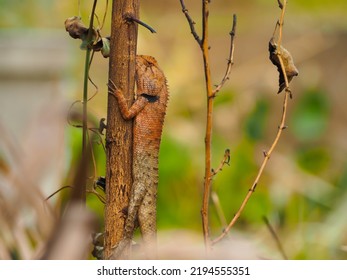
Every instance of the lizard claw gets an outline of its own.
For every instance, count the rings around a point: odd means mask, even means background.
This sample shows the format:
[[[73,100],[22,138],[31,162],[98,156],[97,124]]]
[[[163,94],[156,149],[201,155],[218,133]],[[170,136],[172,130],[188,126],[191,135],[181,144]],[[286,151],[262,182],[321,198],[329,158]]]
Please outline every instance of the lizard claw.
[[[109,80],[109,81],[107,85],[108,85],[108,91],[110,94],[114,94],[114,90],[115,91],[119,90],[115,83],[110,79]]]

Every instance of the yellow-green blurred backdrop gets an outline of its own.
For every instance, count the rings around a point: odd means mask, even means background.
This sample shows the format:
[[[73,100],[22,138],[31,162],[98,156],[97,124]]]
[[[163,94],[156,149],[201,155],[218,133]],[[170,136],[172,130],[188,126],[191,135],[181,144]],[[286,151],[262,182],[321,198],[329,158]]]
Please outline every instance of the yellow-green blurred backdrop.
[[[231,234],[239,234],[263,249],[265,258],[281,258],[271,235],[263,222],[263,216],[267,217],[277,233],[289,258],[294,259],[345,259],[347,255],[347,147],[346,112],[347,64],[347,4],[346,0],[332,1],[308,1],[290,0],[287,6],[282,44],[292,53],[300,73],[291,83],[293,97],[290,101],[286,129],[250,201]],[[76,1],[8,1],[0,0],[0,110],[2,138],[1,159],[2,172],[15,168],[19,160],[30,168],[37,186],[47,196],[61,186],[71,182],[81,147],[81,131],[68,125],[64,117],[71,103],[82,98],[84,54],[79,48],[80,42],[69,37],[64,28],[64,19],[79,14],[87,25],[93,1]],[[217,168],[226,148],[231,149],[231,161],[213,181],[213,188],[217,193],[227,222],[232,218],[252,183],[263,159],[263,152],[269,148],[275,136],[280,119],[283,95],[276,95],[278,87],[278,72],[268,59],[268,43],[280,13],[276,0],[223,1],[213,0],[210,6],[209,28],[212,77],[215,84],[219,83],[225,72],[229,48],[232,14],[236,13],[238,17],[233,69],[229,80],[215,100],[212,165]],[[160,153],[160,176],[158,200],[158,229],[162,231],[178,229],[194,231],[201,238],[201,220],[200,215],[204,170],[204,137],[206,101],[201,53],[191,34],[178,0],[158,1],[141,1],[141,19],[156,30],[156,35],[139,26],[138,53],[155,56],[167,77],[170,93],[170,98]],[[88,103],[90,116],[96,122],[106,115],[108,61],[96,53],[89,75],[98,87],[98,94]],[[95,176],[105,175],[105,156],[101,145],[95,144],[96,171],[91,171],[91,187]],[[185,0],[186,5],[200,32],[201,1]],[[218,235],[223,227],[215,208],[211,206],[211,234]],[[88,205],[99,217],[102,226],[103,205],[92,195],[88,195]],[[100,20],[105,12],[106,1],[98,1],[97,12]],[[100,34],[109,35],[110,2],[106,22]],[[14,150],[24,151],[24,155],[13,157]],[[13,150],[3,143],[6,139],[14,145]],[[90,96],[96,90],[90,84]],[[5,200],[7,191],[0,191]]]

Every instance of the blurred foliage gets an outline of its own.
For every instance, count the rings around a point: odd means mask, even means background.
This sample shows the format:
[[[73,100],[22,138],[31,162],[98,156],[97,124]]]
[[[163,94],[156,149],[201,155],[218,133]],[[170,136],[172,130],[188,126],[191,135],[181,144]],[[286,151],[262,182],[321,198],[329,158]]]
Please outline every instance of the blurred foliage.
[[[309,91],[305,92],[300,96],[296,106],[295,110],[292,115],[291,120],[291,124],[294,133],[296,137],[302,141],[312,141],[321,137],[326,131],[329,121],[330,108],[329,103],[329,99],[327,98],[327,94],[328,93],[314,90]]]
[[[302,148],[297,150],[297,159],[299,166],[303,169],[313,173],[319,173],[324,171],[329,165],[330,159],[329,161],[330,157],[329,153],[325,147],[304,147]]]
[[[267,122],[266,123],[269,110],[269,105],[267,100],[258,100],[256,105],[254,109],[251,113],[246,121],[245,129],[248,137],[253,140],[256,141],[263,139]]]
[[[248,240],[253,240],[266,250],[265,258],[276,258],[277,251],[272,238],[263,222],[262,216],[267,216],[276,230],[290,259],[347,259],[347,224],[344,218],[347,205],[347,169],[345,135],[342,130],[346,130],[345,98],[342,94],[346,88],[345,77],[340,77],[339,73],[346,73],[346,52],[334,52],[338,45],[345,46],[346,28],[345,12],[347,8],[347,1],[310,0],[306,1],[289,1],[283,39],[296,38],[291,42],[293,56],[298,59],[299,76],[291,84],[294,96],[289,105],[288,128],[284,132],[254,193],[231,234],[239,231]],[[253,182],[263,158],[262,152],[271,145],[280,119],[282,95],[275,95],[278,74],[268,61],[267,40],[271,36],[278,13],[276,1],[261,0],[245,1],[224,1],[211,2],[211,47],[213,76],[216,81],[224,72],[229,41],[230,15],[235,11],[240,14],[236,42],[235,64],[229,81],[215,99],[215,126],[213,138],[212,165],[217,168],[227,147],[231,152],[231,162],[213,179],[213,189],[218,195],[227,222],[233,217]],[[159,32],[154,36],[139,28],[139,51],[157,56],[168,79],[171,95],[160,152],[158,207],[158,229],[189,229],[201,234],[201,220],[200,213],[203,186],[205,105],[204,84],[199,48],[195,45],[177,1],[170,1],[146,1],[141,4],[143,19]],[[63,37],[65,33],[63,26],[64,19],[81,12],[83,20],[87,21],[92,1],[81,1],[81,10],[77,10],[77,1],[12,1],[0,0],[0,25],[3,30],[16,29],[45,29],[49,32],[57,28]],[[69,102],[80,98],[82,80],[81,75],[84,55],[79,51],[79,42],[71,40],[66,34],[70,63],[60,79],[73,80],[74,86],[64,88],[69,91]],[[89,102],[90,115],[94,122],[106,115],[106,92],[105,88],[108,62],[96,55],[91,70],[91,78],[100,86],[98,95]],[[71,183],[80,157],[81,145],[81,129],[69,127],[65,131],[66,142],[64,176],[61,180],[61,186]],[[92,189],[96,177],[105,175],[105,154],[97,136],[91,138],[96,163],[91,163],[88,189]],[[94,194],[87,194],[87,205],[98,217],[100,230],[102,230],[104,206]],[[211,205],[211,232],[215,236],[222,232],[224,225],[217,215],[215,205]],[[200,13],[200,1],[186,1],[197,23]],[[332,30],[336,37],[326,39],[325,26],[341,20]],[[99,1],[98,14],[103,15],[105,1]],[[7,165],[1,154],[0,167],[3,171]],[[59,194],[61,200],[65,200],[69,189]],[[108,24],[102,32],[109,35]],[[13,250],[14,257],[19,258],[17,251]],[[321,15],[331,20],[322,21]]]

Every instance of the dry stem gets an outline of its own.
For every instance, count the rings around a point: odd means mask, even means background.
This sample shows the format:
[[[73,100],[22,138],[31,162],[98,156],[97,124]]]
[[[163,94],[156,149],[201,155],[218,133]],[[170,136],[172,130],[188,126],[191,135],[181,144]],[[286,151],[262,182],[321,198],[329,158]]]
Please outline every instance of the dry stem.
[[[208,7],[208,1],[203,1],[202,18],[202,37],[201,48],[203,57],[207,99],[206,131],[205,134],[205,175],[203,197],[203,202],[201,212],[202,217],[203,231],[205,246],[206,250],[209,250],[211,245],[210,243],[209,220],[209,206],[211,183],[211,150],[213,118],[213,95],[211,75],[209,60],[208,30],[208,16],[209,12]]]
[[[208,32],[208,21],[209,9],[208,5],[210,1],[206,0],[202,0],[202,36],[200,38],[195,29],[195,23],[189,14],[183,0],[180,0],[182,11],[185,15],[190,27],[193,36],[201,48],[203,58],[206,89],[207,101],[206,127],[205,136],[205,175],[204,180],[203,201],[201,211],[203,231],[205,246],[206,250],[209,250],[211,246],[211,242],[209,230],[209,205],[211,189],[211,182],[213,175],[211,171],[211,154],[212,132],[213,103],[215,95],[222,87],[227,80],[230,73],[233,62],[233,56],[234,46],[233,42],[236,26],[236,17],[234,15],[232,31],[230,32],[231,38],[231,44],[230,51],[226,73],[223,78],[222,81],[214,91],[212,88],[212,84],[210,66]]]
[[[230,161],[230,150],[228,149],[226,149],[222,160],[220,164],[217,168],[218,169],[212,169],[211,173],[211,178],[213,177],[221,171],[222,171],[223,168],[225,164],[229,165]]]
[[[279,140],[283,130],[286,128],[285,124],[287,109],[288,99],[291,95],[291,90],[290,92],[288,80],[280,52],[277,53],[281,65],[282,71],[284,74],[285,82],[286,86],[285,91],[282,112],[281,121],[275,138],[270,148],[267,152],[264,152],[264,157],[263,162],[253,183],[251,188],[248,190],[247,194],[242,203],[240,207],[229,224],[224,230],[221,235],[212,241],[212,245],[222,240],[234,225],[240,216],[251,196],[255,190],[261,176],[269,159]],[[278,23],[279,27],[279,38],[278,42],[280,43],[282,38],[282,30],[285,8],[288,1],[284,0],[282,5],[280,5],[281,10],[281,14],[280,19]],[[278,51],[280,48],[280,44],[277,45]]]
[[[180,0],[181,5],[182,7],[182,11],[185,15],[190,27],[191,31],[192,34],[195,39],[199,45],[200,47],[202,43],[200,38],[197,33],[195,29],[195,23],[193,19],[190,16],[188,12],[188,9],[186,9],[185,5],[183,0]]]
[[[229,33],[230,35],[231,40],[230,45],[230,49],[229,56],[228,60],[227,67],[225,74],[222,80],[219,85],[215,88],[213,92],[215,96],[218,93],[225,83],[229,78],[232,67],[234,63],[234,48],[235,50],[234,43],[234,39],[236,32],[236,30],[237,18],[235,14],[233,16],[233,23],[231,32]]]
[[[279,250],[283,258],[283,259],[288,260],[288,258],[283,248],[281,241],[280,242],[279,238],[274,229],[271,225],[268,219],[264,215],[263,219],[266,225],[269,230],[271,235],[274,239]]]

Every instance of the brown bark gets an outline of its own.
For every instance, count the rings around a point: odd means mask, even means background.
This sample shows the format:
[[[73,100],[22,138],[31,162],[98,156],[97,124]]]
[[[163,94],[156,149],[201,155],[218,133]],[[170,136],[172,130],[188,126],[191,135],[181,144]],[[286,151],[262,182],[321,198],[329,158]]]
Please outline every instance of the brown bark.
[[[112,247],[116,246],[122,238],[124,233],[124,225],[126,216],[124,212],[128,205],[130,191],[132,183],[132,173],[131,169],[132,165],[132,122],[124,121],[120,114],[118,105],[115,97],[109,94],[108,99],[107,130],[106,137],[107,150],[106,175],[106,195],[105,218],[105,245],[104,258],[108,259],[112,251]],[[128,101],[129,105],[132,104],[135,80],[135,62],[137,42],[137,24],[126,20],[127,17],[139,18],[139,0],[118,0],[113,2],[112,12],[111,35],[110,57],[109,66],[109,77],[123,92],[125,97]]]

